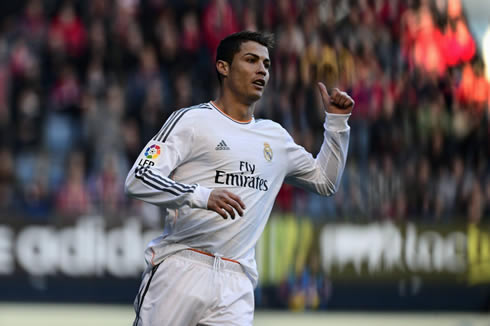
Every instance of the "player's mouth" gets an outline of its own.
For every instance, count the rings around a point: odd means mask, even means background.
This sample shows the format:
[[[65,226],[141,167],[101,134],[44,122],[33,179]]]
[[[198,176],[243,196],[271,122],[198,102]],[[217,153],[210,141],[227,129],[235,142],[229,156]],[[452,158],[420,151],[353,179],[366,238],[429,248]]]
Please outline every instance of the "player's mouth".
[[[261,90],[265,87],[265,79],[258,79],[252,82],[255,86],[257,88]]]

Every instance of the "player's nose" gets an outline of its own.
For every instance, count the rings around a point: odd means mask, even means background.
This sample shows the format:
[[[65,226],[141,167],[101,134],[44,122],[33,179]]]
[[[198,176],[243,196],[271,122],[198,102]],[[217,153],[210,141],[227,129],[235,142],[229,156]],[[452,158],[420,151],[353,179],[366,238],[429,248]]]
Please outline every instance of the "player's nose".
[[[259,66],[257,73],[262,75],[265,76],[267,75],[267,70],[264,64],[262,63],[260,63]]]

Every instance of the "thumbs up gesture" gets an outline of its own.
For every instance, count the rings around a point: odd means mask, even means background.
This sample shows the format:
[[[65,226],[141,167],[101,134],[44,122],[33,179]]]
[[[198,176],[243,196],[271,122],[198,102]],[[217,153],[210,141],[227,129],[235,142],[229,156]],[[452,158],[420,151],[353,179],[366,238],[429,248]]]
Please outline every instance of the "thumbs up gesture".
[[[321,95],[325,110],[329,113],[340,114],[350,114],[352,111],[355,103],[353,99],[345,92],[340,91],[337,87],[330,90],[330,95],[323,83],[319,82],[318,87]]]

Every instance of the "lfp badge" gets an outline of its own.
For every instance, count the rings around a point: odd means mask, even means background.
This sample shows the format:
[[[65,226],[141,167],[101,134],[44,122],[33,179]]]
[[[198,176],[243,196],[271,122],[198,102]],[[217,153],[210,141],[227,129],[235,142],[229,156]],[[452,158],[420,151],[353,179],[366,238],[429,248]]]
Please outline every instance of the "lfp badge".
[[[146,149],[145,154],[144,154],[147,159],[155,159],[160,155],[161,151],[160,146],[155,144],[152,145]]]

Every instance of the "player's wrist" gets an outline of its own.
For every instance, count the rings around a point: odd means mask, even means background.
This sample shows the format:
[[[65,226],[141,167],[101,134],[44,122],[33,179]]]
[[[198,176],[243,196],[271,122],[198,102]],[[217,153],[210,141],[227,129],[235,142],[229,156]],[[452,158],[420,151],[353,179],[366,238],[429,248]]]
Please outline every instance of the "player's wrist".
[[[347,130],[350,128],[348,124],[348,120],[351,115],[351,113],[345,114],[344,112],[343,114],[333,113],[326,112],[325,127],[327,130],[336,131],[340,131]]]
[[[328,108],[326,111],[326,113],[333,114],[351,114],[352,110],[353,109],[348,109],[332,108]]]
[[[195,189],[190,203],[190,207],[192,208],[196,208],[207,209],[209,198],[212,191],[212,189],[203,186],[197,185],[196,189]]]

